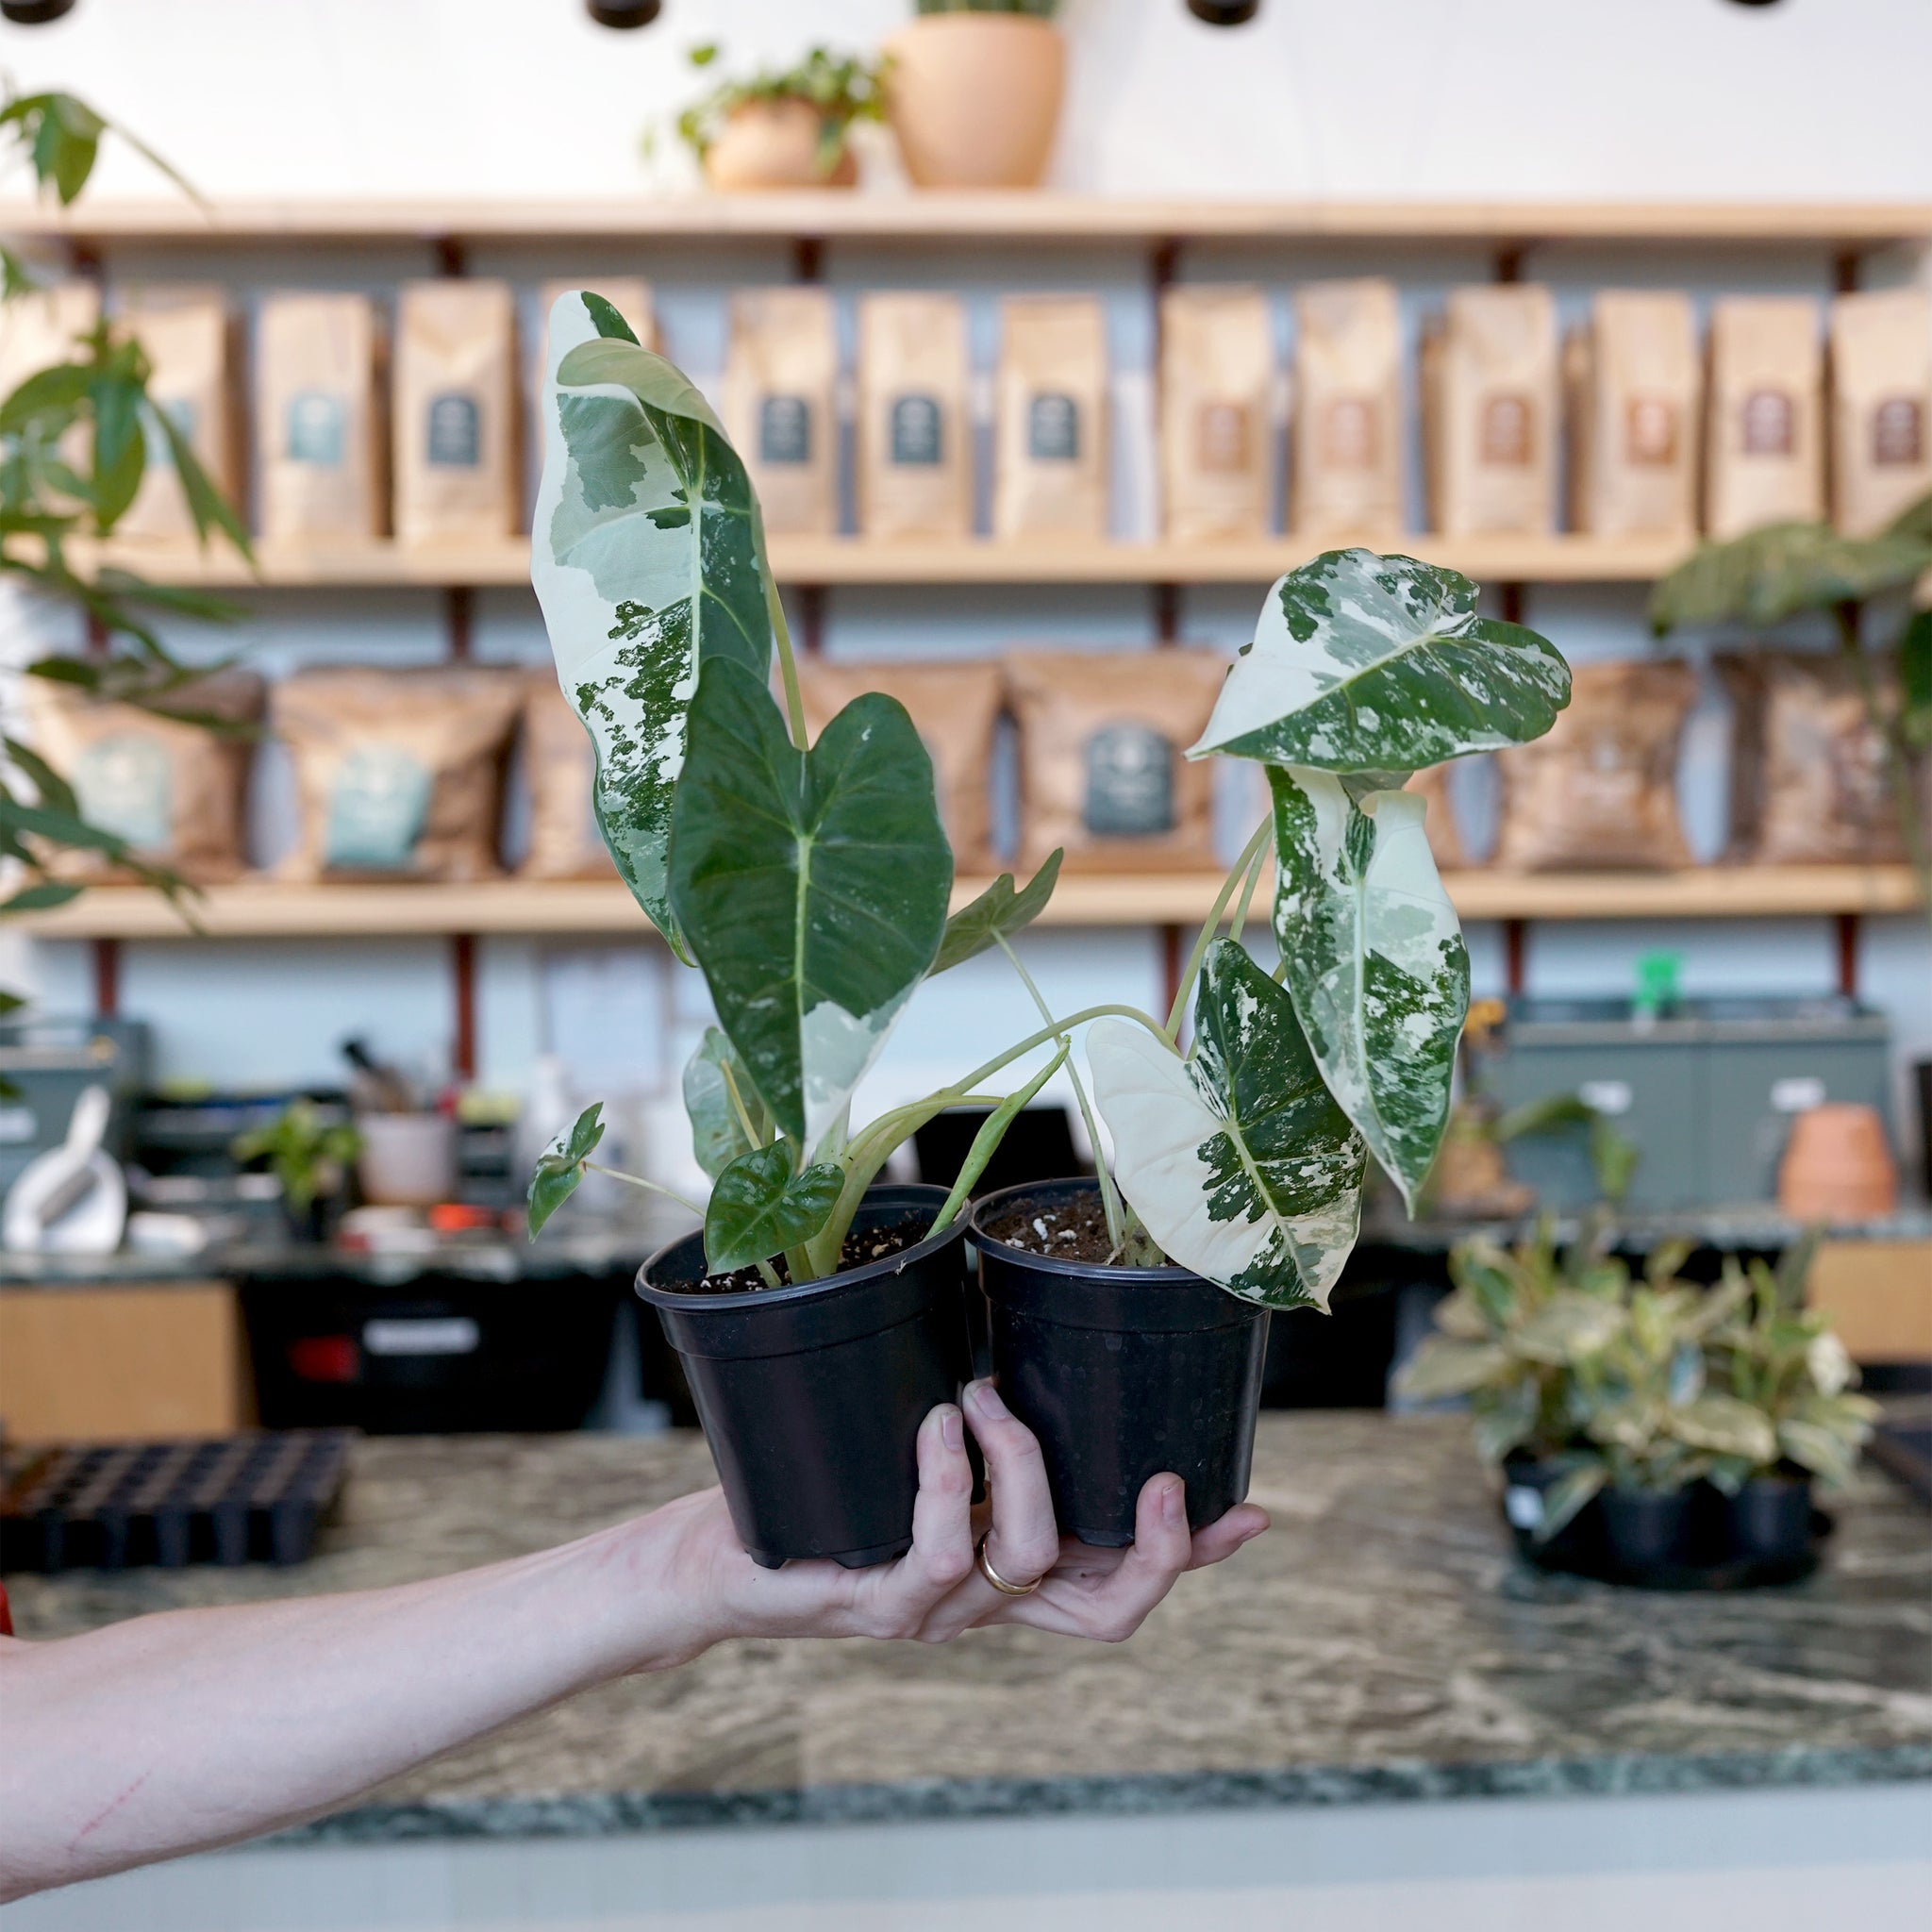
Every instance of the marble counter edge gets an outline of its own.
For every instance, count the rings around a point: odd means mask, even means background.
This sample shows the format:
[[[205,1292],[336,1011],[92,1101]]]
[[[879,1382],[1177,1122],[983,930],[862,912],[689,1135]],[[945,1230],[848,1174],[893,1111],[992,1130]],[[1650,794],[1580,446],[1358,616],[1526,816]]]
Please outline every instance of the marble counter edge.
[[[1262,1771],[926,1780],[744,1790],[590,1792],[525,1797],[452,1798],[359,1806],[279,1834],[270,1842],[291,1846],[496,1838],[585,1838],[703,1828],[862,1824],[1078,1815],[1129,1815],[1492,1798],[1582,1797],[1852,1786],[1932,1779],[1932,1743],[1897,1746],[1682,1755],[1629,1754],[1574,1758],[1299,1766]]]

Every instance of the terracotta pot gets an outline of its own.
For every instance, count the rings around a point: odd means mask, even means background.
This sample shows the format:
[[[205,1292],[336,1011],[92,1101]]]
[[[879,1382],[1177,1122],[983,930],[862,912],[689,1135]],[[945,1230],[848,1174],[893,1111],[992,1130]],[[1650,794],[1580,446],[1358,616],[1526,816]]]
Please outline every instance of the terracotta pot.
[[[1054,141],[1064,86],[1064,42],[1051,23],[1022,15],[958,13],[924,16],[908,24],[885,42],[891,63],[887,83],[890,116],[910,179],[921,188],[984,189],[1037,187],[1044,173]]]
[[[748,102],[732,112],[705,158],[705,172],[710,188],[724,192],[853,187],[858,179],[857,160],[848,143],[837,165],[828,175],[820,171],[817,153],[822,117],[808,102],[798,100]]]
[[[1870,1106],[1829,1102],[1800,1114],[1794,1122],[1779,1171],[1778,1199],[1781,1209],[1794,1220],[1856,1221],[1884,1217],[1896,1209],[1898,1185],[1897,1173],[1878,1112]]]

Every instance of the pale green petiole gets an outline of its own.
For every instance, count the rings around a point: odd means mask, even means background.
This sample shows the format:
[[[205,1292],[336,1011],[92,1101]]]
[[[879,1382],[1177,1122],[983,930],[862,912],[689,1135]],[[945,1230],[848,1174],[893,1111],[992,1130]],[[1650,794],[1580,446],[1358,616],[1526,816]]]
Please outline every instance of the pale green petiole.
[[[1252,872],[1258,877],[1257,867],[1273,835],[1272,818],[1264,820],[1247,842],[1224,883],[1202,927],[1177,986],[1165,1028],[1161,1029],[1171,1044],[1177,1042],[1183,1015],[1208,949],[1232,899]],[[1251,883],[1242,901],[1243,916],[1254,891]]]

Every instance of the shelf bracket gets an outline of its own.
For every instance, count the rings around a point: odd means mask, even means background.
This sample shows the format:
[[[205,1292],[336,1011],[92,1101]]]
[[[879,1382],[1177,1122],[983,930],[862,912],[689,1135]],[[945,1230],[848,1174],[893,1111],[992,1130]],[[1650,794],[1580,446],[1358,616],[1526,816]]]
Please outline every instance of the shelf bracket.
[[[111,938],[98,938],[92,941],[92,960],[94,1011],[97,1016],[111,1017],[120,1012],[121,941]]]
[[[453,1074],[458,1081],[468,1083],[475,1078],[477,1058],[475,936],[469,933],[451,934],[450,944],[454,1024],[451,1055]]]
[[[1856,912],[1841,912],[1835,916],[1838,990],[1846,999],[1857,1000],[1859,990],[1859,946],[1861,928],[1860,915]]]

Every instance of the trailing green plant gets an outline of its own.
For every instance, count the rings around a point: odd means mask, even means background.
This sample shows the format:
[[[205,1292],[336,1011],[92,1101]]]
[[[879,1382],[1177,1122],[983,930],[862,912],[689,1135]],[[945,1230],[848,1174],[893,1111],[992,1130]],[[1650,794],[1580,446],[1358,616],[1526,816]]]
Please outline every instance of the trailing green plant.
[[[1441,1141],[1468,990],[1467,952],[1423,834],[1423,802],[1400,787],[1421,766],[1538,736],[1568,700],[1568,668],[1542,638],[1478,616],[1474,584],[1407,558],[1332,551],[1276,582],[1192,757],[1232,754],[1265,765],[1274,803],[1222,886],[1164,1018],[1114,1004],[1053,1015],[1009,944],[1048,902],[1059,855],[1022,889],[1009,874],[948,919],[954,860],[935,807],[931,763],[902,707],[877,692],[858,697],[808,743],[791,650],[750,480],[709,405],[672,364],[642,349],[602,297],[575,293],[555,307],[532,566],[562,685],[596,748],[596,811],[617,867],[678,958],[702,970],[718,1014],[683,1077],[696,1156],[713,1183],[705,1234],[713,1271],[757,1265],[770,1281],[832,1274],[858,1203],[896,1146],[946,1107],[991,1105],[995,1138],[1011,1108],[979,1091],[1011,1064],[1086,1027],[1093,1091],[1074,1076],[1078,1104],[1106,1121],[1116,1158],[1098,1177],[1115,1259],[1174,1262],[1267,1307],[1324,1307],[1355,1237],[1372,1154],[1412,1204]],[[997,944],[1041,1011],[1041,1028],[938,1091],[855,1129],[851,1096],[920,983]],[[1280,961],[1271,974],[1233,938],[1271,866]],[[532,1204],[533,1233],[583,1172],[565,1142]],[[993,1143],[983,1136],[941,1220],[955,1213]]]
[[[246,1163],[264,1158],[280,1184],[290,1209],[298,1217],[306,1215],[316,1200],[339,1194],[346,1188],[348,1170],[362,1150],[362,1136],[351,1122],[328,1119],[313,1101],[304,1097],[292,1099],[273,1123],[235,1138],[230,1149],[236,1160]]]
[[[851,127],[858,122],[882,123],[886,117],[884,81],[888,62],[814,46],[800,62],[789,67],[763,67],[747,78],[722,80],[677,114],[675,125],[677,135],[702,163],[735,112],[749,105],[800,101],[819,113],[819,132],[814,162],[822,178],[831,175],[844,157]],[[714,42],[691,47],[688,58],[694,68],[708,69],[722,52]]]

